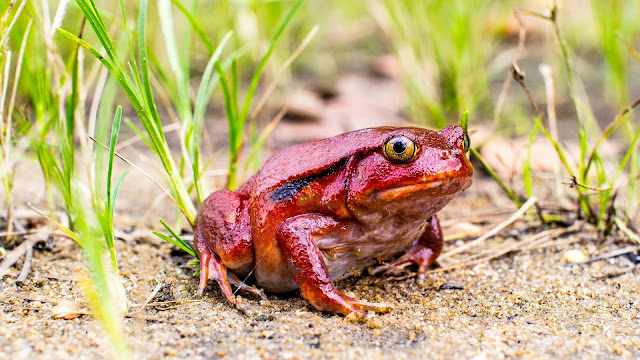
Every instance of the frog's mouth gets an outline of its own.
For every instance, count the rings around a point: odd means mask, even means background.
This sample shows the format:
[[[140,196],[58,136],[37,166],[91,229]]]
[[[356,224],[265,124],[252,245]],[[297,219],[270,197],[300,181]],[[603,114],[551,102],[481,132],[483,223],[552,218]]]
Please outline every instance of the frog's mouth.
[[[392,201],[413,196],[447,196],[456,194],[468,188],[472,182],[471,177],[463,176],[465,177],[447,177],[431,181],[421,182],[417,184],[407,185],[397,187],[379,192],[379,199],[386,201]]]

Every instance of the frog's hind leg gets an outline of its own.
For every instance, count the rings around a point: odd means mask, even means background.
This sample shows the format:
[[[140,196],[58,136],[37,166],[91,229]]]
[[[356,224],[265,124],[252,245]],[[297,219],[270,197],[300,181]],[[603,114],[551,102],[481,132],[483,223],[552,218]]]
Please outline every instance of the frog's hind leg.
[[[396,260],[388,264],[382,265],[377,267],[371,271],[372,275],[393,269],[400,269],[412,264],[418,264],[418,278],[422,279],[429,266],[433,263],[440,254],[442,250],[444,241],[442,231],[437,217],[433,215],[425,231],[417,242],[416,242],[408,249],[406,253]]]
[[[198,214],[194,228],[194,241],[195,249],[200,257],[200,281],[198,289],[199,295],[204,292],[208,279],[214,279],[219,285],[222,292],[229,302],[247,313],[232,292],[229,281],[234,281],[234,272],[247,275],[253,266],[254,261],[247,204],[237,193],[227,190],[221,190],[211,194],[203,203]],[[228,268],[233,272],[227,272]]]
[[[242,305],[240,303],[233,293],[229,283],[227,269],[222,262],[217,254],[211,251],[205,242],[201,241],[194,241],[197,251],[200,255],[200,266],[199,285],[197,291],[198,295],[203,295],[208,280],[213,279],[218,283],[223,294],[230,303],[246,314],[250,314],[252,312]]]
[[[206,244],[207,243],[197,242],[198,252],[200,255],[200,273],[198,290],[197,291],[199,296],[203,294],[209,279],[213,279],[219,284],[222,291],[225,296],[230,302],[234,303],[235,298],[231,290],[231,288],[227,279],[227,270],[220,260],[218,255],[211,251]]]

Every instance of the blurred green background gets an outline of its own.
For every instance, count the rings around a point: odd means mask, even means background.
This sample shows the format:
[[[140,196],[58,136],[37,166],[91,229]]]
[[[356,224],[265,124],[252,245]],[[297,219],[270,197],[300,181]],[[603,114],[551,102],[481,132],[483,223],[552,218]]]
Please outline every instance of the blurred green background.
[[[415,122],[436,127],[457,122],[463,108],[469,109],[475,119],[492,119],[497,97],[513,56],[518,34],[518,25],[512,13],[514,6],[545,12],[553,3],[545,0],[466,1],[388,0],[348,1],[330,0],[307,0],[293,18],[267,66],[264,83],[269,81],[314,25],[320,26],[318,34],[289,69],[280,83],[285,88],[288,82],[311,80],[329,84],[342,73],[350,71],[367,72],[377,56],[392,53],[405,82],[406,94],[405,101],[406,117]],[[587,92],[595,93],[599,101],[593,107],[609,116],[632,99],[630,93],[638,88],[632,81],[638,73],[636,62],[624,44],[637,45],[640,38],[640,3],[634,0],[589,1],[583,0],[559,1],[559,23],[569,43],[577,73],[582,76]],[[241,78],[248,81],[250,70],[267,47],[278,24],[294,3],[290,0],[246,1],[237,0],[193,1],[184,0],[180,3],[191,12],[215,46],[231,29],[234,33],[225,49],[228,53],[242,48],[247,52],[237,60]],[[529,37],[524,58],[541,60],[552,65],[559,64],[560,56],[550,25],[538,19],[524,18]],[[181,36],[191,26],[173,5],[174,32],[183,50],[189,53],[189,78],[195,81],[202,75],[209,56],[206,47],[192,31],[189,40]],[[169,68],[156,1],[149,3],[148,39],[155,72]],[[118,1],[95,0],[115,39],[123,39],[123,26]],[[59,1],[31,2],[27,4],[27,13],[38,22],[43,19],[54,17]],[[77,35],[82,19],[81,11],[72,0],[59,26]],[[28,70],[42,65],[42,46],[37,43],[38,32],[34,31],[27,52],[32,59],[25,64]],[[519,120],[529,122],[520,105],[507,104],[505,120],[511,129]],[[23,16],[12,32],[12,48],[16,47],[28,18]],[[63,54],[70,52],[74,45],[58,34],[52,37]],[[134,28],[138,6],[135,1],[126,1],[130,27]],[[25,98],[32,92],[25,76],[19,89]],[[86,30],[84,37],[91,44],[96,43],[95,35]],[[530,72],[537,84],[543,83],[534,67]],[[558,89],[558,100],[566,99],[566,89]],[[560,85],[563,74],[554,66]],[[534,90],[543,88],[534,84]]]

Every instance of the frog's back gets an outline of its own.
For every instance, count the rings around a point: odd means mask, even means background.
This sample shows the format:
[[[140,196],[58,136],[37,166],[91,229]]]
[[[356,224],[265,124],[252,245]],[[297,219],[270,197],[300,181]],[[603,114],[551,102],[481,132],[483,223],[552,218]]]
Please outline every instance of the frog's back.
[[[379,127],[359,130],[331,137],[291,146],[281,150],[269,157],[259,172],[250,178],[252,194],[254,195],[268,191],[294,180],[303,178],[313,174],[318,174],[345,159],[357,154],[370,152],[380,147],[389,136],[389,132],[397,128],[389,127]]]

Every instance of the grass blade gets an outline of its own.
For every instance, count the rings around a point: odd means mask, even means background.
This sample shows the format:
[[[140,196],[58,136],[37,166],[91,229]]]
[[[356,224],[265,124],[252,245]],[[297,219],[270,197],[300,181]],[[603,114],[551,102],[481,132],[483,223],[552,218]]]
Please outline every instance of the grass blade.
[[[115,151],[116,146],[119,133],[122,116],[122,107],[118,106],[114,117],[111,134],[110,141],[109,154],[107,172],[107,185],[106,189],[107,193],[107,198],[111,207],[113,204],[111,201],[111,182],[113,167],[113,163]]]
[[[514,203],[518,207],[522,207],[522,202],[518,198],[513,190],[506,185],[506,184],[498,175],[489,164],[485,162],[483,158],[476,149],[470,148],[471,155],[472,155],[480,162],[482,166],[489,174],[498,184],[507,195]]]
[[[156,235],[178,247],[188,253],[194,257],[199,259],[199,258],[193,248],[178,236],[163,220],[160,220],[161,223],[165,228],[173,237],[173,239],[163,234],[156,232],[152,232]]]
[[[276,44],[282,33],[289,23],[294,15],[305,0],[298,0],[283,20],[276,31],[271,41],[267,50],[260,61],[252,78],[246,94],[242,110],[240,113],[240,119],[243,125],[247,118],[251,101],[256,90],[257,86],[267,62],[274,49]]]
[[[147,0],[140,0],[138,37],[139,41],[138,47],[140,63],[140,77],[143,89],[143,94],[145,102],[145,109],[149,112],[151,121],[150,121],[152,132],[150,135],[151,138],[158,137],[158,138],[162,137],[161,133],[158,128],[159,125],[157,121],[159,117],[152,92],[151,83],[149,76],[149,68],[147,50],[146,32],[147,10]]]
[[[213,55],[215,51],[213,44],[203,29],[197,21],[189,11],[182,4],[179,0],[171,0],[171,1],[185,17],[199,36],[207,49],[210,55]]]
[[[532,170],[531,161],[532,146],[535,139],[537,135],[538,131],[537,127],[534,127],[530,133],[527,148],[526,158],[523,165],[523,176],[525,191],[528,198],[532,197],[533,179],[533,174]]]

